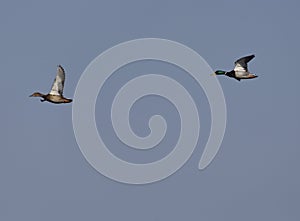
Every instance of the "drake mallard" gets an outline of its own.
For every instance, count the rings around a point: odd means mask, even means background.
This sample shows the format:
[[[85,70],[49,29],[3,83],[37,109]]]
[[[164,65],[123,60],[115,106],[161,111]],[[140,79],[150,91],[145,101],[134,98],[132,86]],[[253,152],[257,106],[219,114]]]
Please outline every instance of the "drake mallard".
[[[220,70],[218,70],[212,75],[225,75],[229,77],[234,78],[239,81],[242,79],[250,79],[258,77],[258,76],[248,72],[248,68],[247,63],[252,60],[255,56],[256,55],[250,55],[241,58],[234,62],[235,66],[233,70],[228,72]]]
[[[63,97],[63,93],[65,77],[65,72],[62,66],[60,65],[58,65],[56,78],[55,79],[51,89],[50,93],[45,95],[38,92],[33,93],[30,97],[40,97],[44,99],[41,99],[41,103],[42,102],[46,101],[57,104],[64,103],[68,103],[72,102],[72,99],[70,99]]]

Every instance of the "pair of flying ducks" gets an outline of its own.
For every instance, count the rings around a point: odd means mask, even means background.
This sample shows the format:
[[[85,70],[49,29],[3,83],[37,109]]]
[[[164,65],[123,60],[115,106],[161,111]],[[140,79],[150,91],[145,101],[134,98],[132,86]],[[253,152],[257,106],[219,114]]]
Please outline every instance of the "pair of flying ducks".
[[[63,95],[64,84],[65,80],[65,72],[62,66],[58,65],[56,78],[55,79],[50,92],[47,94],[42,94],[38,92],[33,93],[30,97],[42,97],[41,102],[47,101],[53,103],[57,104],[64,103],[68,103],[72,102],[72,99],[65,98]],[[211,75],[224,75],[235,79],[239,81],[242,79],[249,79],[256,78],[257,76],[249,72],[248,73],[248,68],[247,63],[255,57],[254,55],[250,55],[239,59],[235,62],[235,66],[233,70],[228,72],[220,70],[218,70],[214,73]]]

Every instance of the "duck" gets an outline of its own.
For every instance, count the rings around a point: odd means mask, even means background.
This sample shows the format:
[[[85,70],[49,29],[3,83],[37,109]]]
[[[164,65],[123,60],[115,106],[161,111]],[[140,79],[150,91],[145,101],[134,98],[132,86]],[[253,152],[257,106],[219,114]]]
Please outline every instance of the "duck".
[[[216,72],[211,75],[224,75],[235,79],[239,81],[242,79],[251,79],[259,77],[249,72],[248,71],[248,67],[247,63],[252,60],[255,56],[254,54],[240,58],[234,62],[235,66],[234,69],[228,72],[226,71],[220,70],[214,71]]]
[[[48,94],[43,94],[39,92],[35,92],[28,97],[39,97],[43,98],[39,101],[43,102],[45,101],[50,102],[56,104],[67,103],[71,103],[72,101],[72,99],[65,98],[63,95],[64,84],[65,80],[65,73],[64,68],[60,65],[58,65],[57,68],[57,73],[53,84],[51,90]]]

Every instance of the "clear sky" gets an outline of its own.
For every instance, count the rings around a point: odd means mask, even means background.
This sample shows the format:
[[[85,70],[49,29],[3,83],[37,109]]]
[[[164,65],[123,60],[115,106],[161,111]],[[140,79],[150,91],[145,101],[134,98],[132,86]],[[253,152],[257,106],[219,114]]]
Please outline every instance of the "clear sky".
[[[297,64],[300,50],[299,11],[300,1],[179,1],[69,1],[5,1],[0,2],[0,62],[1,66],[0,151],[0,220],[20,220],[144,220],[273,220],[299,220],[300,179],[299,174],[300,163],[299,136],[300,126],[299,73]],[[201,131],[200,140],[191,158],[177,173],[160,182],[140,186],[124,184],[106,178],[91,167],[82,154],[76,142],[72,125],[72,105],[53,105],[28,97],[33,91],[48,92],[54,78],[57,64],[63,65],[67,73],[64,95],[72,98],[79,78],[89,63],[103,51],[121,42],[143,37],[152,37],[170,39],[186,45],[201,55],[213,69],[231,70],[236,59],[242,56],[254,53],[257,57],[249,64],[249,69],[260,77],[253,80],[238,82],[233,79],[219,77],[227,103],[227,128],[220,151],[210,166],[203,171],[196,169],[209,133],[210,121],[209,108],[201,87],[198,96],[201,115]],[[142,135],[148,133],[143,124],[139,123],[150,106],[167,115],[173,107],[163,100],[149,98],[133,109],[133,125]],[[180,71],[156,62],[127,66],[117,72],[114,81],[118,84],[118,72],[128,76],[142,72],[166,72],[180,75]],[[175,124],[164,146],[151,155],[151,159],[157,159],[172,150],[170,146],[178,134]],[[142,155],[114,146],[113,152],[135,162],[144,162],[149,155]],[[104,128],[100,96],[96,108],[97,127],[106,135],[107,142],[113,142],[114,135]],[[194,91],[191,84],[189,90]]]

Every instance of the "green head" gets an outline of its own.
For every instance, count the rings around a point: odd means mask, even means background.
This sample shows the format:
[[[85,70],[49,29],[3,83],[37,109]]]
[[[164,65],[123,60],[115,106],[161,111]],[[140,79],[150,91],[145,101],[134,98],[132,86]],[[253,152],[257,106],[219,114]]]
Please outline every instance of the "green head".
[[[216,73],[214,74],[219,75],[225,75],[226,72],[221,70],[218,70],[214,72]]]

